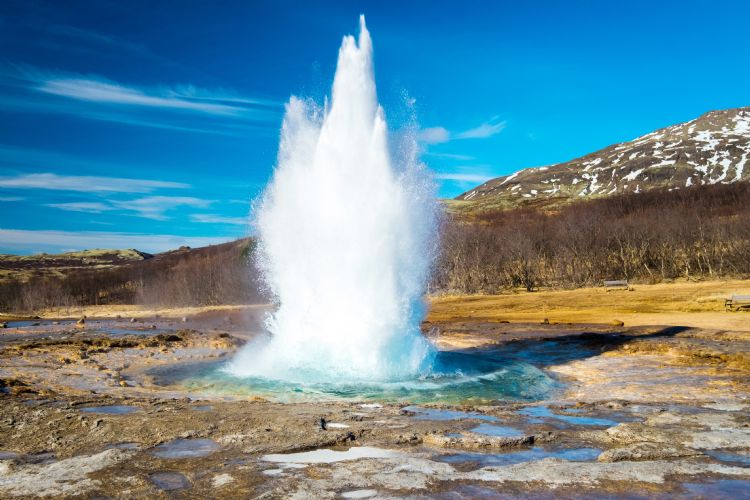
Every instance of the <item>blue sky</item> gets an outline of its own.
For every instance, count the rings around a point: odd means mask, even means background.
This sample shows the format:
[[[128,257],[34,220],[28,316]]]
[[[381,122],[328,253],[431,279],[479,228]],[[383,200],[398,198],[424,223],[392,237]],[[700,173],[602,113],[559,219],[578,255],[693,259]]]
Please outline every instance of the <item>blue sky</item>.
[[[422,130],[423,160],[434,171],[443,197],[452,197],[489,178],[524,168],[564,161],[660,127],[694,118],[707,110],[750,105],[750,62],[746,21],[750,16],[750,3],[742,1],[617,2],[583,1],[268,2],[22,1],[6,0],[0,4],[0,253],[27,253],[99,247],[133,247],[147,251],[161,251],[185,244],[195,246],[220,242],[248,234],[249,205],[268,179],[274,165],[284,102],[293,94],[321,99],[328,93],[341,36],[356,32],[359,13],[364,13],[374,41],[377,89],[391,128],[396,131],[417,120]]]

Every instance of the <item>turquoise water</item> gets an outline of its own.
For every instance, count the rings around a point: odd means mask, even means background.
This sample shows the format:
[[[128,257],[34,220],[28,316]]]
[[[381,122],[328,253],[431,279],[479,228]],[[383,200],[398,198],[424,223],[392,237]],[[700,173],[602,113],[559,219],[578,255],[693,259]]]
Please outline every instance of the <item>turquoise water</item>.
[[[557,382],[529,363],[500,357],[490,352],[441,352],[437,354],[430,370],[421,376],[409,378],[379,381],[353,381],[344,379],[331,382],[292,382],[259,377],[238,377],[224,370],[222,365],[204,366],[189,370],[181,370],[182,374],[165,375],[170,383],[178,382],[193,392],[218,395],[256,395],[278,401],[331,400],[370,400],[386,402],[410,402],[479,403],[495,401],[533,401],[543,399],[559,386]]]
[[[524,462],[541,460],[547,458],[556,458],[571,461],[594,461],[603,450],[596,448],[567,448],[552,450],[539,447],[534,447],[529,449],[515,450],[502,453],[489,453],[469,452],[446,455],[440,455],[434,458],[440,461],[453,464],[461,464],[474,463],[477,467],[513,465]]]

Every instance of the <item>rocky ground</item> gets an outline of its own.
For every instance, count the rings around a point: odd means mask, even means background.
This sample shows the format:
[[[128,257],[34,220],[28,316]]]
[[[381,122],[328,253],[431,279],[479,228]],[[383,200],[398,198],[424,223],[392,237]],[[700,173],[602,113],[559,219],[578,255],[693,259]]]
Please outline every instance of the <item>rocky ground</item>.
[[[222,311],[221,316],[178,319],[161,318],[88,320],[83,325],[51,320],[10,323],[0,334],[0,497],[26,497],[329,498],[412,497],[416,498],[589,497],[658,498],[678,495],[700,498],[742,498],[750,495],[750,332],[680,327],[634,327],[457,321],[428,323],[424,328],[442,349],[488,350],[528,361],[561,381],[560,389],[541,402],[501,401],[469,406],[417,405],[360,401],[279,403],[252,396],[213,395],[189,390],[175,378],[162,375],[222,361],[254,333],[255,326]]]

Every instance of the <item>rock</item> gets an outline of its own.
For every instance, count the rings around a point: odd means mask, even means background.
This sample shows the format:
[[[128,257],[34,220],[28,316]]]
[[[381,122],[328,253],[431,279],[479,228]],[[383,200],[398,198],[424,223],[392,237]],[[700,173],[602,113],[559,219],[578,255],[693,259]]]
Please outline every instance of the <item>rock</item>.
[[[222,473],[224,474],[217,475],[212,478],[212,485],[214,488],[218,488],[227,484],[231,483],[235,481],[233,477],[226,473]]]
[[[550,322],[548,318],[544,318],[541,323],[542,324],[550,324]]]
[[[181,318],[181,322],[186,323],[188,320],[188,318],[184,316]]]
[[[84,328],[85,326],[86,321],[86,317],[84,314],[76,323],[76,327],[79,328]]]
[[[620,320],[615,319],[610,322],[610,325],[620,327],[624,326],[624,322]]]
[[[7,323],[3,323],[5,322],[1,323],[0,324],[0,328],[7,328]]]
[[[130,319],[130,323],[136,323],[137,321],[137,319],[133,317],[133,318]]]
[[[643,442],[645,443],[637,443],[629,446],[607,450],[600,454],[597,459],[600,462],[642,461],[661,460],[680,457],[688,457],[702,455],[698,452],[681,446],[673,446],[669,445]]]
[[[320,428],[323,430],[327,430],[327,423],[325,419],[321,417],[319,421]]]
[[[423,438],[423,442],[435,446],[450,448],[479,449],[498,448],[508,448],[532,445],[537,437],[533,435],[513,437],[503,437],[487,436],[476,434],[465,435],[458,437],[451,437],[440,434],[426,434]]]

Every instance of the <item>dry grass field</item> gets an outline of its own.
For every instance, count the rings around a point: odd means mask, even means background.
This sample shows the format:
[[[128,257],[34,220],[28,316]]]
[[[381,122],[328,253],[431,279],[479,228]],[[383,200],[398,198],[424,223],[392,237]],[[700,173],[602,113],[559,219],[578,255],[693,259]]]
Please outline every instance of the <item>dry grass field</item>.
[[[633,285],[632,291],[620,290],[606,291],[603,287],[568,290],[544,290],[530,293],[525,291],[493,295],[434,296],[430,300],[429,320],[436,323],[466,320],[496,322],[501,321],[534,323],[545,321],[564,323],[590,323],[609,324],[615,321],[622,321],[627,326],[658,325],[675,325],[714,329],[750,331],[750,312],[724,312],[724,299],[734,294],[750,294],[750,280],[728,280],[723,281],[681,282],[650,285]]]

